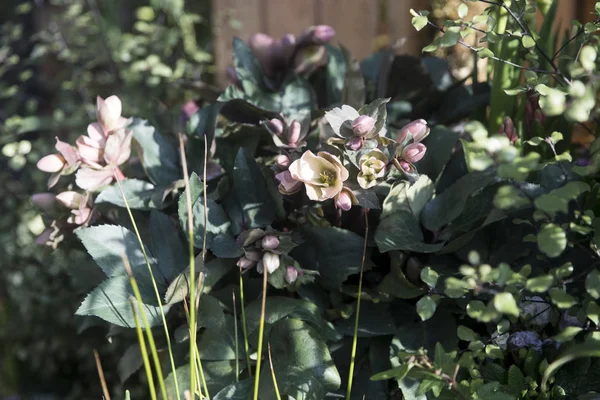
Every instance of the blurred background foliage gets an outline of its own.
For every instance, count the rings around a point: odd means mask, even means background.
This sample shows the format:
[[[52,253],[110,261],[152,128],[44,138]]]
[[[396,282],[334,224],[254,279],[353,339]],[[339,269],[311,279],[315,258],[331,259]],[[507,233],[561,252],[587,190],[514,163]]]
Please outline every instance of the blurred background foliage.
[[[154,121],[159,114],[163,117],[189,98],[210,97],[215,92],[208,83],[214,71],[211,53],[210,1],[160,0],[105,1],[101,0],[2,0],[0,4],[0,346],[0,397],[17,394],[27,398],[37,395],[50,396],[43,398],[72,399],[89,398],[101,392],[93,355],[93,348],[99,350],[109,382],[119,385],[117,374],[124,378],[128,372],[119,370],[116,358],[126,350],[106,329],[73,316],[82,296],[99,278],[93,274],[78,274],[78,265],[91,262],[85,253],[73,250],[50,251],[34,245],[36,236],[44,229],[41,216],[29,201],[31,193],[46,191],[46,177],[34,167],[41,155],[52,152],[56,137],[71,142],[85,131],[87,124],[95,118],[95,97],[118,93],[124,104],[124,115],[135,115]],[[178,115],[172,115],[171,121],[160,121],[177,127]],[[124,393],[123,387],[111,387],[111,393]],[[145,387],[128,380],[127,387]],[[144,398],[143,393],[131,392],[133,398]]]

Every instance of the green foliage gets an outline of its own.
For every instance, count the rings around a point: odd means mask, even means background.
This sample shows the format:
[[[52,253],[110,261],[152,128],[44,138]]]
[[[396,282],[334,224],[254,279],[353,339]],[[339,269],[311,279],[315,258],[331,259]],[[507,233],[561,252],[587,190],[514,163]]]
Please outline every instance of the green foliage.
[[[253,38],[248,45],[240,39],[233,40],[235,80],[214,102],[187,114],[184,128],[167,123],[170,108],[148,122],[135,118],[105,134],[108,138],[131,132],[135,140],[127,163],[103,166],[115,174],[68,211],[75,216],[91,207],[95,213],[83,223],[73,223],[75,217],[49,213],[66,238],[72,230],[108,279],[94,284],[77,314],[92,315],[120,328],[116,335],[127,335],[135,324],[127,264],[141,292],[141,302],[134,305],[153,327],[162,323],[152,285],[156,284],[168,321],[164,336],[155,329],[162,351],[171,336],[177,344],[173,372],[165,365],[169,393],[190,388],[189,348],[197,344],[205,388],[216,398],[283,397],[314,400],[345,394],[350,398],[391,398],[396,390],[406,399],[557,399],[591,395],[598,390],[597,375],[600,281],[597,268],[600,239],[597,141],[590,146],[587,166],[577,157],[571,136],[578,124],[595,120],[597,90],[595,22],[556,51],[550,22],[534,33],[530,22],[536,10],[532,2],[493,2],[483,14],[467,21],[469,6],[461,3],[456,21],[447,21],[426,51],[453,46],[479,31],[488,47],[471,49],[480,57],[490,57],[493,81],[466,86],[452,80],[445,60],[393,55],[384,51],[356,64],[345,49],[331,47],[328,27],[310,28],[296,41],[271,41],[266,54]],[[191,277],[198,283],[199,298],[197,343],[187,321]],[[79,143],[80,163],[75,185],[85,190],[87,170],[96,168]],[[141,246],[120,200],[121,187],[136,214]],[[154,57],[143,64],[155,75],[168,80],[168,69]],[[428,13],[411,12],[416,29],[434,25]],[[152,29],[152,10],[141,9],[137,29]],[[130,374],[142,364],[127,353],[121,368]],[[184,131],[185,159],[168,134]],[[97,113],[102,129],[107,118],[118,114],[111,110]],[[548,18],[556,11],[556,5],[544,10]],[[19,156],[21,145],[6,150]],[[475,30],[475,23],[485,22],[487,28]],[[146,256],[156,282],[149,277]]]

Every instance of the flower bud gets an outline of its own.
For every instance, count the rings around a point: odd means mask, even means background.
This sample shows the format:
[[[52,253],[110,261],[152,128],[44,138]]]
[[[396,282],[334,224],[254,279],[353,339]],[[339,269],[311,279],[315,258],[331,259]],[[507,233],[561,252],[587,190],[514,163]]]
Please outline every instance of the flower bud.
[[[301,124],[297,121],[293,120],[287,130],[287,136],[288,144],[292,145],[297,143],[300,139],[301,132],[302,128]]]
[[[289,284],[293,284],[297,279],[298,275],[298,270],[293,266],[287,266],[286,269],[285,279]]]
[[[353,131],[356,135],[361,137],[365,136],[372,131],[376,123],[375,119],[367,115],[362,115],[353,120],[351,126]]]
[[[238,86],[240,85],[240,81],[237,72],[234,67],[228,65],[225,69],[225,74],[232,84]]]
[[[287,195],[295,193],[299,191],[302,186],[302,182],[297,180],[292,177],[290,172],[291,171],[287,170],[277,174],[275,177],[279,182],[278,190],[282,194]]]
[[[361,149],[363,145],[363,139],[360,137],[355,136],[351,138],[346,142],[346,148],[347,146],[350,150],[357,151]]]
[[[248,43],[254,55],[258,61],[262,68],[265,74],[270,76],[273,72],[273,68],[271,60],[272,54],[272,50],[274,39],[268,35],[261,33],[256,33],[249,39]]]
[[[263,266],[267,271],[268,273],[272,273],[277,270],[280,266],[280,260],[279,255],[269,252],[265,252],[262,259],[263,265]]]
[[[299,41],[303,44],[310,44],[308,43],[317,44],[324,44],[331,40],[335,35],[335,30],[331,26],[325,25],[319,25],[317,26],[312,26],[304,30],[300,37]]]
[[[56,196],[52,193],[37,193],[32,195],[31,200],[34,205],[39,208],[45,211],[48,211],[52,209],[56,202]]]
[[[511,144],[513,144],[517,141],[518,137],[518,134],[515,128],[514,124],[512,120],[509,116],[505,116],[507,117],[504,117],[503,121],[499,128],[499,132],[500,134],[504,134],[509,140]]]
[[[335,206],[339,209],[344,211],[348,211],[354,205],[358,203],[356,197],[352,191],[347,188],[343,188],[341,192],[334,198]]]
[[[192,116],[199,110],[199,106],[194,101],[190,100],[183,104],[181,108],[181,119],[183,123],[187,123]]]
[[[400,161],[399,164],[402,170],[403,170],[406,172],[411,172],[412,170],[411,164],[405,161]]]
[[[426,146],[421,143],[412,143],[404,148],[402,152],[402,159],[410,163],[414,163],[422,159],[426,152]]]
[[[272,235],[268,235],[263,238],[261,243],[261,247],[266,250],[272,250],[276,249],[279,245],[279,240],[276,236]]]
[[[240,257],[236,264],[239,268],[243,269],[247,269],[251,268],[255,266],[257,262],[249,259],[247,257],[243,256],[241,257]]]
[[[420,142],[429,134],[430,130],[427,123],[424,119],[419,119],[409,123],[400,130],[396,138],[396,142],[403,144],[409,133],[412,138],[414,143]]]
[[[282,135],[284,130],[284,125],[283,123],[280,119],[274,118],[270,120],[265,122],[265,126],[270,133],[275,135],[280,136]]]
[[[83,201],[85,201],[84,196],[74,191],[66,191],[57,195],[56,198],[60,203],[66,207],[71,209],[75,209],[79,208]]]
[[[286,155],[284,155],[282,154],[275,157],[275,164],[281,168],[288,168],[291,163],[291,162],[290,158]]]

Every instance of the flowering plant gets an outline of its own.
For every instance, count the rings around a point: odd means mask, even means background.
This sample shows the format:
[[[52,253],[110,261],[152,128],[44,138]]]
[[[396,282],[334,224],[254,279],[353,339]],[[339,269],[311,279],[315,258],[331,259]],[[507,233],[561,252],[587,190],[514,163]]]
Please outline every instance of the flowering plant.
[[[224,398],[276,399],[282,394],[298,399],[320,399],[345,393],[348,398],[389,398],[399,391],[404,398],[562,398],[598,390],[595,382],[570,388],[566,361],[598,355],[599,289],[596,161],[584,166],[573,163],[561,133],[524,138],[508,115],[489,133],[481,121],[464,119],[487,105],[489,90],[441,85],[439,62],[417,60],[423,90],[438,95],[436,104],[426,104],[395,87],[392,68],[407,68],[403,55],[381,69],[382,58],[371,57],[358,66],[344,50],[328,45],[334,31],[323,26],[310,28],[298,39],[290,35],[278,40],[256,34],[248,43],[234,39],[234,81],[213,104],[183,106],[184,132],[165,137],[145,121],[123,119],[117,97],[98,100],[98,119],[73,147],[59,141],[58,154],[44,157],[39,166],[54,177],[75,173],[75,185],[85,192],[77,193],[72,186],[55,197],[40,194],[33,199],[44,207],[55,199],[70,211],[58,226],[72,229],[106,277],[83,301],[76,314],[97,317],[122,328],[141,328],[142,320],[150,345],[168,351],[171,359],[154,363],[162,397],[185,397],[191,393]],[[530,115],[543,115],[535,124],[553,120],[569,128],[568,121],[548,112],[546,100]],[[308,42],[324,52],[315,64],[303,51]],[[581,369],[591,376],[597,361],[588,359]],[[190,346],[187,357],[178,358],[177,346]],[[426,15],[414,13],[418,26]],[[599,147],[595,144],[590,149],[594,160]],[[146,375],[154,376],[146,358]],[[534,110],[528,100],[522,107]]]

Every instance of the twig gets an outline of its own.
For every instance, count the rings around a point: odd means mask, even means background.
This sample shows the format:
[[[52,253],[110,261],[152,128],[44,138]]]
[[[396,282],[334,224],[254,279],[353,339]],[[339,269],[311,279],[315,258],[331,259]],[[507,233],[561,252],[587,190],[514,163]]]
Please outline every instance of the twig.
[[[104,399],[107,400],[111,400],[111,399],[106,382],[100,358],[98,353],[96,349],[93,350],[97,369],[102,388],[103,392]]]

